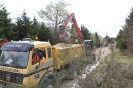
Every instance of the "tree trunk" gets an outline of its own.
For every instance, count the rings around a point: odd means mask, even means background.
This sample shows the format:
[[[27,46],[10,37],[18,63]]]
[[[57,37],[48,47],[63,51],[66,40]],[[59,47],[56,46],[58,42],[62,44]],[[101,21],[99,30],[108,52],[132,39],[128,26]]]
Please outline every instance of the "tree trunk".
[[[56,17],[55,28],[55,41],[57,41],[57,28],[58,16],[57,17],[58,13],[58,9],[57,11]]]

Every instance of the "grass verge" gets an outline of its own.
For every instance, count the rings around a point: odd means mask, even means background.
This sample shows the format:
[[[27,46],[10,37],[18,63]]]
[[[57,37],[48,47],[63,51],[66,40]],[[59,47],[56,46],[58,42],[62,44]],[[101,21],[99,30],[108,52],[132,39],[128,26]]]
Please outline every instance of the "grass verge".
[[[119,51],[119,50],[115,49],[117,50],[115,50],[111,53],[104,59],[100,62],[99,66],[89,74],[86,78],[87,79],[81,80],[80,80],[79,84],[81,87],[82,88],[133,88],[133,79],[132,81],[133,77],[133,58],[132,58],[128,56],[123,56]]]

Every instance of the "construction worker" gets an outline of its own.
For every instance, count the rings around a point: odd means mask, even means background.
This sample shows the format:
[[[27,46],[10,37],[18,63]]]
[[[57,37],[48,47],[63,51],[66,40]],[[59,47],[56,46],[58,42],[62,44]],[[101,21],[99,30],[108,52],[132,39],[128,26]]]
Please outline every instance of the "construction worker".
[[[44,55],[41,60],[37,54],[32,58],[32,63],[35,64],[38,62],[42,63],[40,64],[44,63],[45,59]]]
[[[38,56],[38,52],[37,54],[36,50],[33,51],[33,55],[32,58],[33,56],[32,60],[32,64],[36,64],[38,62],[42,63],[40,64],[44,63],[44,62],[46,58],[45,59],[46,56],[43,51],[40,50],[39,53],[42,53],[41,58],[39,54]]]
[[[78,39],[75,38],[75,43],[78,43]]]
[[[12,58],[16,58],[17,56],[16,51],[10,50],[10,51]]]
[[[44,55],[40,61],[41,64],[44,63],[44,62],[46,58],[45,59]]]

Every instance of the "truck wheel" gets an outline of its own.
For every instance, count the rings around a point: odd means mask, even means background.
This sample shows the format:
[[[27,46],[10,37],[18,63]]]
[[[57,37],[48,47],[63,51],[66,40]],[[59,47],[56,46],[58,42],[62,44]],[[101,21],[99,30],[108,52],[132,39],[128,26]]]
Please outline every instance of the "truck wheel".
[[[67,72],[66,75],[67,73],[67,78],[72,80],[76,78],[78,73],[77,72],[76,66],[72,65],[70,65],[66,68]]]
[[[56,88],[56,80],[54,76],[52,75],[47,75],[49,76],[44,76],[41,81],[40,84],[40,88]]]

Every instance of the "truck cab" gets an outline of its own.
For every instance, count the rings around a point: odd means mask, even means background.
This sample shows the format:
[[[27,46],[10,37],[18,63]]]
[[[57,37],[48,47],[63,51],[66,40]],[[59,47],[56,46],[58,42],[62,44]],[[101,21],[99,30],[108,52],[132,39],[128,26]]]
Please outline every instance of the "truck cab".
[[[6,43],[1,47],[2,53],[1,51],[0,62],[0,83],[6,86],[8,86],[9,84],[10,88],[12,84],[12,86],[27,87],[28,87],[39,84],[41,82],[42,78],[46,72],[54,71],[53,70],[53,59],[52,55],[51,44],[49,42],[45,42],[33,41],[34,42],[28,41],[13,41],[11,42]]]

